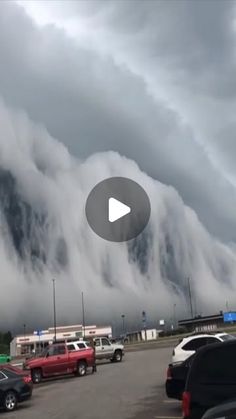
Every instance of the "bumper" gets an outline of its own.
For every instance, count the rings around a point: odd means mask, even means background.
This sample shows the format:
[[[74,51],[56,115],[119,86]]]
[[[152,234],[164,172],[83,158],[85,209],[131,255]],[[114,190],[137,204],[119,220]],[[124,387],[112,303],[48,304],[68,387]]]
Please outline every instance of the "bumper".
[[[33,387],[34,386],[30,387],[19,395],[19,400],[17,401],[22,402],[29,400],[32,396]]]
[[[182,400],[182,396],[184,389],[184,384],[182,383],[176,382],[175,380],[167,379],[166,382],[165,386],[166,392],[167,397],[170,398],[178,400]]]

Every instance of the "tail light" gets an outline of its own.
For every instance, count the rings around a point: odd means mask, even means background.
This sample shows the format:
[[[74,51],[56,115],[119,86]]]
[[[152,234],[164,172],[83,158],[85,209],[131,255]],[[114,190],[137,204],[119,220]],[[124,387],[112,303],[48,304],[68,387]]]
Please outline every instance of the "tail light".
[[[167,372],[167,379],[172,379],[172,376],[171,369],[172,368],[168,367]]]
[[[32,380],[30,375],[27,375],[23,377],[23,379],[24,383],[28,384],[31,383]]]
[[[186,418],[190,416],[190,408],[191,396],[190,392],[185,391],[182,396],[182,409],[184,418]]]

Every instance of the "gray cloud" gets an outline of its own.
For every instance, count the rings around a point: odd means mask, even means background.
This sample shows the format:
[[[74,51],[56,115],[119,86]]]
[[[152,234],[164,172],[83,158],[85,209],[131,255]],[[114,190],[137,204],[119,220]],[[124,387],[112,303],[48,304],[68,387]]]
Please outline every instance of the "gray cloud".
[[[209,120],[213,119],[211,97],[209,97],[209,106],[202,107],[202,97],[198,96],[199,87],[193,82],[202,83],[206,60],[214,42],[212,33],[218,29],[217,36],[220,40],[212,53],[216,57],[218,49],[224,48],[224,57],[230,54],[232,41],[230,37],[229,22],[232,5],[229,1],[224,8],[219,1],[214,9],[207,3],[205,8],[196,6],[196,2],[178,2],[179,7],[173,2],[135,2],[135,13],[130,13],[134,6],[133,2],[102,2],[99,8],[97,2],[55,3],[49,6],[44,2],[43,7],[53,8],[53,13],[60,18],[64,15],[65,21],[78,13],[87,19],[88,28],[90,19],[98,31],[98,43],[107,38],[106,49],[110,55],[104,55],[101,48],[89,48],[89,37],[84,45],[69,37],[62,31],[53,26],[38,27],[25,14],[23,9],[12,3],[2,2],[0,20],[0,54],[1,58],[0,77],[0,92],[7,103],[25,109],[33,119],[45,125],[50,133],[66,144],[72,153],[83,159],[95,152],[113,150],[137,161],[141,168],[155,178],[176,188],[187,204],[193,207],[209,230],[225,240],[234,240],[236,223],[234,210],[236,203],[235,188],[228,182],[222,169],[213,165],[204,146]],[[150,91],[155,73],[159,66],[171,80],[166,85],[166,99]],[[197,124],[204,113],[207,129],[203,130],[201,121]],[[164,79],[156,79],[157,90]],[[202,22],[200,26],[194,23],[193,16]],[[197,78],[190,77],[195,67]],[[207,23],[210,18],[211,30],[207,31]],[[217,121],[220,113],[225,116],[218,107]],[[177,81],[179,91],[175,98]],[[201,51],[197,56],[193,51]],[[100,28],[103,34],[99,38]],[[124,64],[118,63],[122,58]]]

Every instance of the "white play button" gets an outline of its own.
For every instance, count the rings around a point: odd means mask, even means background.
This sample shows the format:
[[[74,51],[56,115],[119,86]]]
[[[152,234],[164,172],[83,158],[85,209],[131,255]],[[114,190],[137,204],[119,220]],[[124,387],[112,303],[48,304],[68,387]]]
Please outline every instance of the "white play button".
[[[89,194],[86,202],[85,209],[87,220],[90,226],[95,233],[102,238],[114,242],[124,242],[132,239],[138,236],[145,228],[149,220],[151,208],[149,199],[146,193],[141,186],[134,181],[130,179],[122,177],[113,177],[103,180],[96,185]]]
[[[109,198],[108,205],[108,216],[109,222],[113,222],[123,217],[131,212],[131,208],[120,201],[114,198]]]

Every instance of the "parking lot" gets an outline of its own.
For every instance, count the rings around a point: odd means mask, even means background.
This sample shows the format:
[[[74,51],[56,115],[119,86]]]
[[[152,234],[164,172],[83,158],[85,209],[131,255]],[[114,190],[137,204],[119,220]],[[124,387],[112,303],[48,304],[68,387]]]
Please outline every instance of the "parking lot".
[[[165,395],[164,387],[167,365],[170,359],[171,348],[159,348],[149,350],[127,353],[123,362],[113,364],[109,362],[99,364],[97,374],[88,374],[85,378],[70,377],[47,381],[35,387],[32,400],[24,404],[14,413],[2,413],[1,416],[10,419],[40,419],[44,418],[57,419],[141,419],[174,419],[181,418],[181,407],[179,402],[168,400]]]

